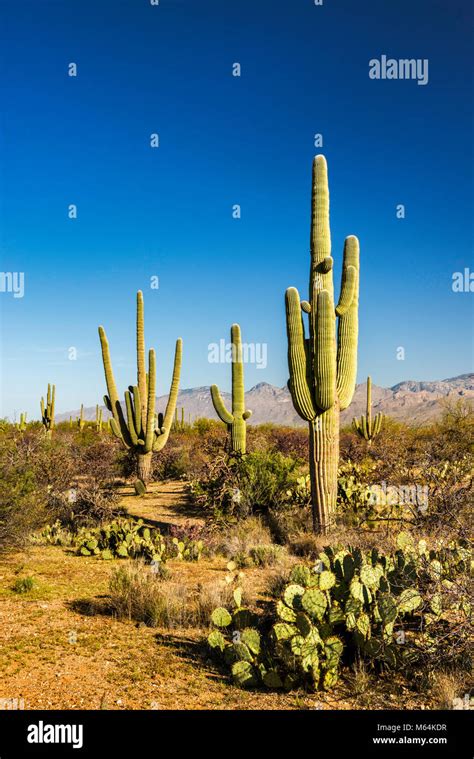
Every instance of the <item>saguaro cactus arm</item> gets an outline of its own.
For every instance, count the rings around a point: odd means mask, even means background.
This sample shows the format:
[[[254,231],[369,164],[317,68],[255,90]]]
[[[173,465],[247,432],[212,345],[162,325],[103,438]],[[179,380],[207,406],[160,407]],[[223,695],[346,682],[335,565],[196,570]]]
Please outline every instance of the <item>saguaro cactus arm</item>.
[[[164,417],[161,424],[159,422],[159,427],[155,432],[155,440],[153,446],[153,450],[158,451],[162,449],[167,442],[171,428],[177,400],[179,389],[180,374],[182,361],[182,339],[178,338],[176,342],[172,380],[167,404]]]
[[[302,418],[308,421],[314,420],[316,416],[316,406],[313,398],[309,363],[310,359],[308,347],[304,334],[304,327],[301,312],[301,307],[298,289],[291,287],[287,289],[285,298],[288,345],[288,360],[290,379],[288,385],[295,409]]]
[[[357,367],[358,319],[359,281],[359,242],[356,236],[350,236],[345,239],[341,293],[340,300],[335,312],[339,315],[338,325],[337,348],[337,392],[341,411],[350,405],[355,390]]]
[[[121,439],[123,443],[127,448],[131,448],[133,445],[130,433],[119,400],[111,361],[108,340],[104,329],[101,325],[99,328],[99,334],[101,345],[104,370],[108,394],[104,396],[104,402],[107,408],[112,414],[112,418],[110,424],[112,431],[117,438]]]
[[[220,393],[218,386],[214,383],[210,388],[212,400],[216,412],[221,420],[225,423],[229,425],[234,421],[234,416],[227,409]]]

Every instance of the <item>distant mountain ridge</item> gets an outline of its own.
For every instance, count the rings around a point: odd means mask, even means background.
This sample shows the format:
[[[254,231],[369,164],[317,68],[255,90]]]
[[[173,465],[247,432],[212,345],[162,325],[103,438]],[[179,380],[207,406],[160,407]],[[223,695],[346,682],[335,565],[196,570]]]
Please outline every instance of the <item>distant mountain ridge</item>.
[[[413,424],[424,424],[432,422],[442,413],[443,408],[440,402],[443,398],[470,398],[474,401],[474,373],[467,373],[456,377],[437,381],[403,381],[388,389],[372,384],[372,407],[374,413],[382,412],[398,420]],[[293,407],[287,387],[280,388],[265,382],[261,382],[250,389],[246,394],[246,405],[253,412],[248,424],[260,424],[266,422],[284,425],[301,426],[306,424],[297,414]],[[180,390],[178,398],[178,409],[184,406],[186,422],[200,417],[217,418],[212,402],[208,386]],[[357,384],[351,406],[341,414],[341,421],[343,425],[350,423],[353,417],[365,413],[366,391],[366,383]],[[75,419],[79,414],[79,410],[56,415],[57,421],[69,420],[70,415]],[[164,412],[168,396],[157,397],[157,410]],[[95,420],[95,407],[84,408],[84,417],[88,420]],[[231,408],[231,394],[223,392],[222,396]],[[102,406],[105,420],[110,417],[109,412]]]

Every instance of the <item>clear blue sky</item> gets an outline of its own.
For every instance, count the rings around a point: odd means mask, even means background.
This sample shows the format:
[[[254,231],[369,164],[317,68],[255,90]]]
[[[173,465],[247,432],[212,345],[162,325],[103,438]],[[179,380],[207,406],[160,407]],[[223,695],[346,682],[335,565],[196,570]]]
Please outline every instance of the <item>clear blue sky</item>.
[[[2,83],[0,135],[0,270],[25,272],[25,297],[0,294],[2,340],[1,344],[2,415],[26,410],[34,417],[48,381],[56,383],[58,412],[100,402],[105,391],[96,326],[105,325],[121,390],[134,380],[135,290],[144,289],[147,343],[157,349],[159,394],[168,390],[175,337],[184,337],[182,388],[217,383],[225,390],[230,382],[230,366],[208,364],[208,344],[228,337],[231,322],[240,322],[245,342],[268,343],[268,368],[246,367],[246,386],[265,381],[282,386],[287,380],[284,293],[291,284],[307,296],[311,157],[323,151],[329,163],[333,252],[339,273],[344,236],[355,233],[361,240],[361,296],[358,382],[370,372],[376,384],[388,386],[404,379],[440,379],[472,370],[472,294],[451,292],[452,273],[472,264],[472,152],[471,3],[445,0],[325,0],[321,8],[309,0],[162,0],[157,8],[145,0],[0,0],[0,74]],[[429,59],[429,82],[369,80],[368,60],[382,56]],[[152,132],[160,134],[160,148],[152,149],[148,142]],[[78,219],[67,219],[68,204],[77,204]],[[323,133],[324,148],[314,148],[313,134]],[[396,204],[406,205],[406,219],[396,219]],[[241,204],[242,219],[232,219],[232,204]],[[66,75],[71,61],[79,66],[76,79]],[[160,277],[160,290],[149,290],[152,275]],[[242,77],[232,77],[232,63],[241,63]],[[79,351],[77,361],[67,360],[71,345]],[[397,346],[405,347],[405,361],[396,360]]]

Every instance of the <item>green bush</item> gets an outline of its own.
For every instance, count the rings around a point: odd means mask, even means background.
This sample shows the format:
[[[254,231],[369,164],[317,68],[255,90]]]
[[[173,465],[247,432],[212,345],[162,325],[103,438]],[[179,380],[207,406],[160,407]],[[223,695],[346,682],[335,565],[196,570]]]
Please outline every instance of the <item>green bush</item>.
[[[11,589],[16,593],[21,594],[27,593],[34,589],[35,583],[33,577],[30,576],[26,577],[17,579]]]
[[[455,589],[459,578],[467,578],[471,556],[466,546],[461,544],[429,550],[425,540],[415,545],[410,533],[400,533],[396,552],[384,555],[376,549],[364,552],[358,548],[327,548],[320,554],[315,566],[297,565],[293,567],[287,584],[269,612],[259,617],[250,610],[241,608],[238,600],[232,613],[223,608],[215,610],[211,619],[216,628],[209,636],[208,643],[230,668],[235,683],[243,687],[252,687],[262,684],[270,688],[291,688],[303,685],[315,688],[329,689],[337,683],[342,659],[349,663],[363,659],[377,666],[405,669],[423,665],[441,655],[446,663],[446,643],[459,639],[459,629],[469,624],[470,608],[463,583]],[[467,639],[463,648],[457,643],[455,658],[464,657]]]

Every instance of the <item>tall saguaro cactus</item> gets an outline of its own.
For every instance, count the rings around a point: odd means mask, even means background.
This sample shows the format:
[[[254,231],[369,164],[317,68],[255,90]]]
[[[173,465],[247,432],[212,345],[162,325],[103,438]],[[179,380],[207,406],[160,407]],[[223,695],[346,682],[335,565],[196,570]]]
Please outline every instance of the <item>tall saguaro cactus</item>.
[[[350,405],[355,388],[357,361],[359,271],[359,241],[354,235],[345,238],[340,298],[336,305],[334,298],[333,273],[329,219],[329,196],[326,159],[320,154],[313,161],[310,249],[311,257],[309,289],[309,301],[300,301],[298,290],[292,287],[286,291],[286,312],[288,343],[289,388],[294,406],[299,415],[309,423],[310,474],[314,530],[323,534],[329,531],[334,521],[337,493],[337,475],[339,455],[339,413]],[[310,336],[306,338],[302,311],[308,314]]]
[[[251,411],[245,409],[244,386],[244,375],[242,355],[242,347],[240,326],[234,323],[231,328],[232,360],[232,414],[227,410],[217,385],[211,385],[211,395],[214,407],[220,419],[227,425],[230,437],[231,454],[243,455],[246,451],[246,421],[251,415]]]
[[[353,427],[358,434],[367,441],[368,446],[370,447],[373,439],[378,435],[381,430],[384,416],[381,412],[378,412],[373,419],[372,414],[371,377],[368,375],[367,382],[366,414],[360,416],[360,421],[354,417],[353,422]]]
[[[148,373],[146,369],[144,325],[144,309],[143,294],[139,290],[137,297],[136,343],[137,347],[137,384],[129,387],[125,394],[126,419],[120,404],[114,377],[107,338],[103,326],[99,327],[99,333],[108,395],[104,396],[105,405],[112,414],[111,427],[115,436],[119,438],[126,447],[135,451],[137,456],[137,476],[146,485],[150,478],[153,451],[160,451],[167,442],[173,419],[178,394],[182,354],[182,339],[178,338],[176,345],[172,381],[165,415],[155,415],[156,369],[155,351],[150,349],[148,355]]]
[[[48,384],[46,404],[42,396],[40,403],[42,421],[46,434],[51,437],[53,428],[54,430],[55,410],[55,385]]]

